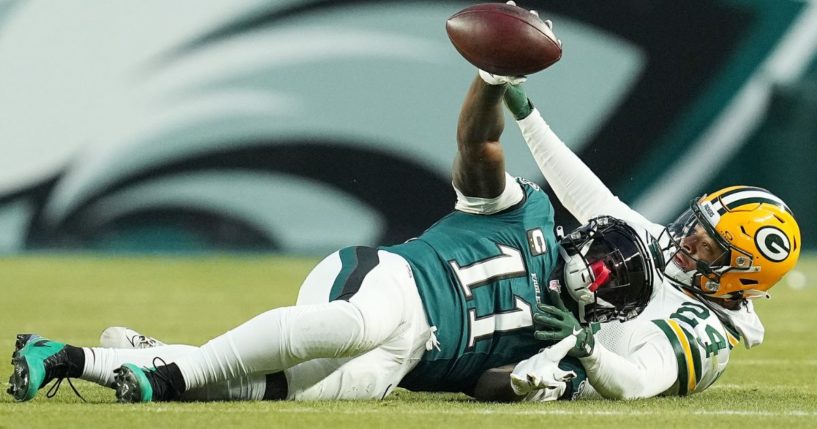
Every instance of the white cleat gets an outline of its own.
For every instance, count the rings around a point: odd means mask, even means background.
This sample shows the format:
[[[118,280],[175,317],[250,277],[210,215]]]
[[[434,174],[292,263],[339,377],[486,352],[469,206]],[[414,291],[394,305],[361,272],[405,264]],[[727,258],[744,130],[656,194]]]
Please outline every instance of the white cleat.
[[[123,327],[108,327],[102,333],[100,337],[100,346],[104,348],[137,349],[141,349],[158,347],[166,344],[152,337],[145,336],[138,332],[129,328]]]

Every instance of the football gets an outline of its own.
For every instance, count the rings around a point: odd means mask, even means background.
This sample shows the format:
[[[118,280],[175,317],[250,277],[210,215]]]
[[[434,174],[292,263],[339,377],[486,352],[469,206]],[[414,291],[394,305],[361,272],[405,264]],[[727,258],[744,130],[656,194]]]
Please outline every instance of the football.
[[[481,69],[494,74],[509,76],[527,75],[543,70],[558,61],[562,54],[561,46],[552,30],[537,16],[522,8],[502,3],[487,3],[470,6],[456,13],[446,21],[446,30],[449,38],[456,49],[467,61]]]

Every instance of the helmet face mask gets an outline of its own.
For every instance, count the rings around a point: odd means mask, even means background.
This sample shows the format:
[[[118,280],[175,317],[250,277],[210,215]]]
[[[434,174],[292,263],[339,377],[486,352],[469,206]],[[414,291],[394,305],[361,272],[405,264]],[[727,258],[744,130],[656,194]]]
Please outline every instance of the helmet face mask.
[[[654,275],[661,272],[663,261],[656,263],[654,256],[660,254],[656,247],[652,252],[636,231],[624,222],[611,217],[599,217],[591,220],[588,224],[573,231],[560,241],[560,268],[555,271],[561,274],[569,299],[564,300],[566,304],[582,323],[601,322],[612,320],[628,320],[640,314],[648,302],[653,290]]]
[[[670,247],[664,251],[669,261],[665,271],[667,278],[677,285],[697,293],[716,298],[733,300],[768,296],[767,290],[795,265],[799,255],[800,231],[791,212],[782,200],[764,189],[744,186],[736,186],[723,189],[692,201],[689,208],[667,227],[670,238]]]
[[[712,235],[704,222],[699,216],[694,200],[692,204],[693,208],[688,209],[666,228],[669,234],[671,246],[667,257],[668,261],[665,273],[672,281],[688,286],[710,282],[718,282],[723,271],[730,267],[727,266],[731,250],[741,252],[740,249],[732,249],[723,245],[718,234]]]

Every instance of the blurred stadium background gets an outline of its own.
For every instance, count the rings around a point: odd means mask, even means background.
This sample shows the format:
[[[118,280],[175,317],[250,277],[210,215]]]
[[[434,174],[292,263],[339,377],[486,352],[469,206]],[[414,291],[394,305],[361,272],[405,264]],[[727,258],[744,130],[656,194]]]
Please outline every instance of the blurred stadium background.
[[[55,2],[0,0],[0,253],[64,250],[171,252],[250,250],[316,256],[346,245],[395,243],[414,236],[453,206],[450,173],[458,108],[475,70],[455,52],[444,33],[444,19],[472,2],[442,1],[327,1],[195,0],[120,2],[93,0]],[[806,247],[817,247],[816,207],[813,165],[817,158],[817,3],[785,0],[624,0],[613,2],[573,1],[519,1],[554,21],[565,48],[563,60],[550,69],[531,77],[527,86],[532,99],[557,132],[625,200],[655,220],[667,221],[695,195],[732,183],[767,187],[788,201],[800,221]],[[508,123],[505,140],[509,172],[543,182],[513,122]],[[561,222],[569,226],[573,220],[562,211]]]
[[[0,1],[0,252],[4,308],[0,320],[0,353],[10,352],[16,332],[33,331],[80,344],[94,344],[100,329],[109,324],[130,325],[173,342],[199,343],[268,308],[292,302],[300,279],[317,258],[342,246],[388,244],[412,238],[454,205],[450,179],[457,113],[475,70],[454,51],[444,31],[444,19],[475,1],[299,0]],[[572,425],[578,415],[588,427],[634,427],[745,426],[745,416],[760,426],[813,427],[815,392],[813,333],[817,238],[817,175],[817,2],[785,0],[577,0],[563,1],[517,0],[553,21],[566,50],[560,63],[528,79],[528,93],[555,130],[621,198],[656,221],[669,221],[694,196],[732,183],[764,186],[786,199],[798,217],[808,255],[772,301],[760,307],[770,340],[756,352],[738,351],[724,380],[701,396],[623,403],[562,404],[560,409],[466,403],[461,396],[407,396],[379,405],[222,404],[199,406],[113,407],[110,391],[79,383],[96,408],[76,407],[68,388],[51,402],[0,405],[0,427],[168,426],[168,414],[176,427],[234,425],[240,414],[243,427],[268,427],[271,420],[288,427],[412,427],[540,424],[543,412],[555,424]],[[508,171],[544,183],[514,124],[509,120],[504,139]],[[568,227],[574,221],[560,208],[559,220]]]

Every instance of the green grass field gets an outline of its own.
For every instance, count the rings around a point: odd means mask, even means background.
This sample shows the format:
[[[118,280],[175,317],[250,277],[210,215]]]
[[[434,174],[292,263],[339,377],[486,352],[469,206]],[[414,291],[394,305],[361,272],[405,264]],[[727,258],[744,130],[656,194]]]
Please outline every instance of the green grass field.
[[[456,394],[421,394],[399,390],[384,401],[317,403],[256,402],[124,405],[115,403],[113,391],[80,381],[75,384],[89,403],[81,403],[66,384],[53,399],[45,399],[44,391],[31,403],[14,403],[7,394],[0,399],[0,428],[47,427],[171,427],[175,428],[212,427],[358,428],[378,427],[409,428],[445,427],[449,429],[485,427],[602,428],[710,427],[714,428],[817,427],[817,308],[817,259],[813,256],[802,259],[798,276],[777,286],[772,300],[759,303],[758,310],[767,327],[765,344],[754,350],[735,349],[727,373],[708,391],[688,398],[665,398],[620,402],[598,400],[543,404],[482,404]],[[222,257],[176,258],[145,257],[111,258],[65,256],[6,258],[0,261],[3,282],[0,312],[0,352],[10,357],[17,332],[34,332],[77,345],[97,345],[100,330],[111,325],[128,325],[169,342],[200,343],[267,309],[293,302],[300,282],[315,260],[274,257]],[[12,368],[6,359],[0,366],[1,377],[8,377]]]

